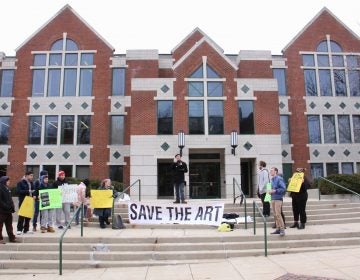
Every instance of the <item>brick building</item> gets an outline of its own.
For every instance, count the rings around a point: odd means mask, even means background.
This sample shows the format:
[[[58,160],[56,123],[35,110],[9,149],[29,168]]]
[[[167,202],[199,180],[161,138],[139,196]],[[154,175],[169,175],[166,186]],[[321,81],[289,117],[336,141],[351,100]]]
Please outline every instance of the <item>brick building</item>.
[[[170,165],[182,145],[183,158],[189,165],[186,194],[190,198],[224,198],[233,196],[233,177],[240,183],[244,193],[254,196],[257,182],[257,164],[260,159],[279,168],[287,178],[297,166],[307,167],[308,175],[314,177],[338,173],[354,173],[360,171],[360,38],[324,7],[283,50],[283,55],[272,55],[270,51],[240,51],[235,55],[224,53],[220,46],[197,27],[168,54],[159,54],[157,50],[129,50],[124,54],[116,54],[113,47],[70,7],[68,4],[16,49],[16,57],[9,57],[0,52],[0,170],[12,178],[20,178],[26,169],[32,169],[36,175],[42,169],[48,170],[53,179],[61,168],[71,177],[100,179],[109,177],[128,185],[141,178],[143,198],[167,198],[173,196]],[[130,193],[137,194],[138,190],[134,189]]]

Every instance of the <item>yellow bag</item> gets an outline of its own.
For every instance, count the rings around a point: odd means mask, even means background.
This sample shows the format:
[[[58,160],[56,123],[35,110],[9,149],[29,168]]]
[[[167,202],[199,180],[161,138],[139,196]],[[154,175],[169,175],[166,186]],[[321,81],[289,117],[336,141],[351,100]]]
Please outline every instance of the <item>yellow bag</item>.
[[[218,231],[221,232],[227,232],[232,231],[232,230],[229,224],[227,223],[223,223],[218,227]]]
[[[28,218],[32,218],[34,214],[34,201],[33,197],[29,196],[26,196],[23,201],[21,205],[19,210],[18,215],[21,216]]]

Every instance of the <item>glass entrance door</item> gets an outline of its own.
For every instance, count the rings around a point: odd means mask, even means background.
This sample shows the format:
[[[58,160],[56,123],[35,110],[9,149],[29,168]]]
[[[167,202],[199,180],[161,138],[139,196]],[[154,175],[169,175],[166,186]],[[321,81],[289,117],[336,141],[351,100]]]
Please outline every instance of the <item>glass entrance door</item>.
[[[192,199],[211,198],[221,198],[220,177],[220,163],[214,162],[190,162],[189,169],[189,176],[190,186],[189,190],[190,192],[190,196]]]

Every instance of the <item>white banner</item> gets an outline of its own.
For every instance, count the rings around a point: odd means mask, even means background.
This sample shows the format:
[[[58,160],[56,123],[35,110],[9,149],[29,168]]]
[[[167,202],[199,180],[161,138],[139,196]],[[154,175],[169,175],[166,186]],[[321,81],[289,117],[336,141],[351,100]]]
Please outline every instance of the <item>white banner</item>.
[[[77,202],[78,199],[76,190],[78,186],[77,184],[66,184],[59,186],[58,189],[61,190],[62,198],[62,203],[70,203]]]
[[[172,204],[150,203],[134,202],[128,201],[129,222],[132,224],[184,224],[201,224],[217,226],[221,224],[224,210],[224,203],[214,202],[187,204]]]

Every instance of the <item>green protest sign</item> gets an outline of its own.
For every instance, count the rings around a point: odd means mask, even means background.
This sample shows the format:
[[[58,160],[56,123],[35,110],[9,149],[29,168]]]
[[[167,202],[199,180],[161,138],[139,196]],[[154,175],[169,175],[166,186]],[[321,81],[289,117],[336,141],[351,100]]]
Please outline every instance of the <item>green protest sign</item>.
[[[62,208],[62,198],[61,191],[58,189],[45,189],[39,191],[39,209],[42,210],[58,208]]]

